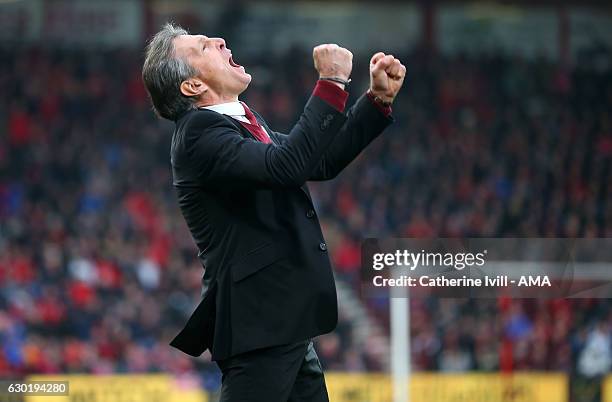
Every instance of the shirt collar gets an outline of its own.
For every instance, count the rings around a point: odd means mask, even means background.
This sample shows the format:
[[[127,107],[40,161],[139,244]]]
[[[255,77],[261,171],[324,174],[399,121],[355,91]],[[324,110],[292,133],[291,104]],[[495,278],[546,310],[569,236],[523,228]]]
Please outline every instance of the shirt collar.
[[[245,116],[245,111],[243,105],[238,101],[234,101],[236,102],[231,102],[213,105],[207,106],[201,108],[214,111],[218,113],[230,116]]]

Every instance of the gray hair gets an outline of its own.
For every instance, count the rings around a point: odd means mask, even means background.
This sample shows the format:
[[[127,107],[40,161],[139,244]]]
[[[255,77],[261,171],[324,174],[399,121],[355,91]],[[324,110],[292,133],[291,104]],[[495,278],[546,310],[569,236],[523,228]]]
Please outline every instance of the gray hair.
[[[194,107],[195,98],[182,95],[179,87],[183,81],[196,75],[197,71],[185,60],[175,55],[174,39],[179,36],[189,34],[186,30],[179,26],[168,22],[150,41],[146,48],[145,59],[142,71],[142,77],[156,113],[161,117],[171,120],[177,120],[180,114]]]

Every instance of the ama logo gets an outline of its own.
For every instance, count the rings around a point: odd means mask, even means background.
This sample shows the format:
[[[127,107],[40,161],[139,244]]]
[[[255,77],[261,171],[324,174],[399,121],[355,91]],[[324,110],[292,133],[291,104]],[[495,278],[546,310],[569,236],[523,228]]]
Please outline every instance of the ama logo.
[[[522,275],[519,281],[518,286],[536,286],[541,287],[545,286],[550,287],[551,283],[548,275],[539,275],[535,276],[529,275]]]

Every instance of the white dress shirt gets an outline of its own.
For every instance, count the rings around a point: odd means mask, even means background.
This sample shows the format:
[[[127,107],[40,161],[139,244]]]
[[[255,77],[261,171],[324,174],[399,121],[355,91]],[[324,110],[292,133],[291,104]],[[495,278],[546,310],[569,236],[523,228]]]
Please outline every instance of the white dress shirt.
[[[234,102],[230,102],[203,107],[202,108],[214,111],[221,114],[226,115],[234,119],[242,122],[249,123],[243,105],[238,101]]]
[[[226,115],[236,120],[246,123],[250,123],[246,115],[245,110],[241,102],[236,101],[234,102],[230,102],[208,106],[201,108],[214,111],[221,114]],[[260,125],[264,132],[269,135],[264,127]]]

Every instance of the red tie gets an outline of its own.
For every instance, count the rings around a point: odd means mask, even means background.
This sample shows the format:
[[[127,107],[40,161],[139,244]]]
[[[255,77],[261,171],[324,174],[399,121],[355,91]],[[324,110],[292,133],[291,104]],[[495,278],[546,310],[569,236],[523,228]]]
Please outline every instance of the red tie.
[[[241,102],[244,108],[246,117],[249,121],[249,123],[244,122],[240,121],[241,124],[259,141],[267,144],[272,142],[268,134],[262,127],[257,120],[255,116],[244,102]]]

